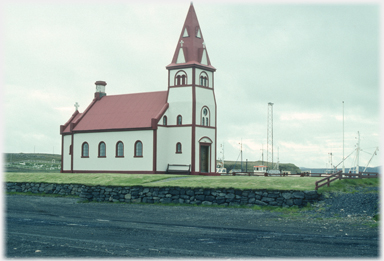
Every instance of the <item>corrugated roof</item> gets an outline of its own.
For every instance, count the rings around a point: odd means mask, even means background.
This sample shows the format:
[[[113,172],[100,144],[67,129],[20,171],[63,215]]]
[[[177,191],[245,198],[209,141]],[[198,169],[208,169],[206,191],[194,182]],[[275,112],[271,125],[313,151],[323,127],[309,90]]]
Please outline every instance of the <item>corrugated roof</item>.
[[[85,112],[76,116],[71,122],[79,121],[74,128],[73,131],[85,131],[119,129],[142,128],[146,128],[151,127],[151,119],[157,116],[166,103],[167,95],[167,91],[160,91],[158,92],[139,93],[129,94],[105,96],[98,100]],[[69,132],[69,125],[65,128],[64,132]]]

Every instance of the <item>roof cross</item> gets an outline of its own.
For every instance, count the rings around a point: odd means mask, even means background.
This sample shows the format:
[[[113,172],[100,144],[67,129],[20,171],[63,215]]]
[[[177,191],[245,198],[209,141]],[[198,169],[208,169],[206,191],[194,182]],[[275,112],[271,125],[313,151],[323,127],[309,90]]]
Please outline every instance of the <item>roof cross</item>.
[[[182,48],[183,46],[184,41],[182,40],[180,42]]]
[[[74,105],[76,109],[77,112],[78,108],[79,107],[81,106],[76,102]]]

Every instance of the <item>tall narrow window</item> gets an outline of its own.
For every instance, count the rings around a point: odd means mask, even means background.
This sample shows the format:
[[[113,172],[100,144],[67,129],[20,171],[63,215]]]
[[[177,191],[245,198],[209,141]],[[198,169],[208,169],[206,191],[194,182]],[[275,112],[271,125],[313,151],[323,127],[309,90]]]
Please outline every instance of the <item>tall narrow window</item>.
[[[183,116],[179,115],[177,117],[177,125],[182,125],[182,117]]]
[[[72,145],[70,145],[69,148],[69,155],[72,155]]]
[[[82,145],[82,157],[89,157],[89,146],[87,142],[84,142]]]
[[[203,107],[201,113],[201,125],[205,126],[209,126],[210,125],[209,122],[210,113],[208,107]]]
[[[209,87],[209,82],[208,75],[204,72],[203,71],[200,75],[199,80],[200,78],[200,85],[205,87]]]
[[[135,146],[135,157],[142,157],[143,155],[143,146],[141,141],[136,141]]]
[[[163,125],[166,126],[167,124],[167,117],[165,116],[163,116]]]
[[[176,153],[182,153],[182,147],[180,142],[179,141],[176,145]]]
[[[181,76],[179,75],[177,76],[176,77],[176,85],[181,85],[181,81],[180,80]]]
[[[120,140],[118,143],[117,141],[116,148],[116,157],[124,157],[124,145]]]
[[[98,157],[106,157],[106,144],[104,142],[100,142],[99,145],[99,150]]]
[[[186,76],[184,75],[181,76],[182,80],[182,85],[185,85],[186,83]]]

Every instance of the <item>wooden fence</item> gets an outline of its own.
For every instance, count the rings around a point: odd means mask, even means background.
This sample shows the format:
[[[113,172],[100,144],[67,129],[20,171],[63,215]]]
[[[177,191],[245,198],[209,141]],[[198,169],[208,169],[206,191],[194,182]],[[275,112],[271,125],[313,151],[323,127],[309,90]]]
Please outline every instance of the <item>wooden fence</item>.
[[[342,171],[340,171],[330,176],[323,179],[319,180],[315,182],[315,190],[319,190],[317,189],[319,188],[326,185],[329,187],[330,183],[336,180],[346,179],[350,179],[373,178],[378,178],[378,173],[373,172],[369,172],[349,173],[342,173]]]

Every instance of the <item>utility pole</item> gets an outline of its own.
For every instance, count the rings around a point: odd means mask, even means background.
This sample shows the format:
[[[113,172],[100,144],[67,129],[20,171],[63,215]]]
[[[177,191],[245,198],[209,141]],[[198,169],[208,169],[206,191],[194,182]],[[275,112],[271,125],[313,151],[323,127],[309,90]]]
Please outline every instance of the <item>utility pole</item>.
[[[271,165],[273,170],[273,167],[273,126],[273,104],[274,103],[270,102],[268,104],[268,109],[267,128],[267,166],[268,164],[269,159],[271,159],[272,165]],[[270,154],[271,152],[271,156],[270,158]]]
[[[344,162],[345,158],[344,157],[344,100],[342,103],[343,107],[342,105],[343,109],[343,162],[342,169],[342,173],[345,173],[345,169]]]
[[[242,137],[241,140],[241,144],[240,142],[241,148],[241,173],[243,170],[243,160],[242,156],[243,158],[242,151]]]
[[[333,169],[332,162],[332,154],[333,156],[332,151],[330,154],[329,152],[330,160],[330,169]]]
[[[356,160],[356,174],[360,173],[359,172],[359,159],[360,143],[360,135],[358,130],[358,141],[357,145]]]
[[[263,156],[263,143],[262,145],[262,150],[261,148],[262,156],[262,165],[264,165]]]

